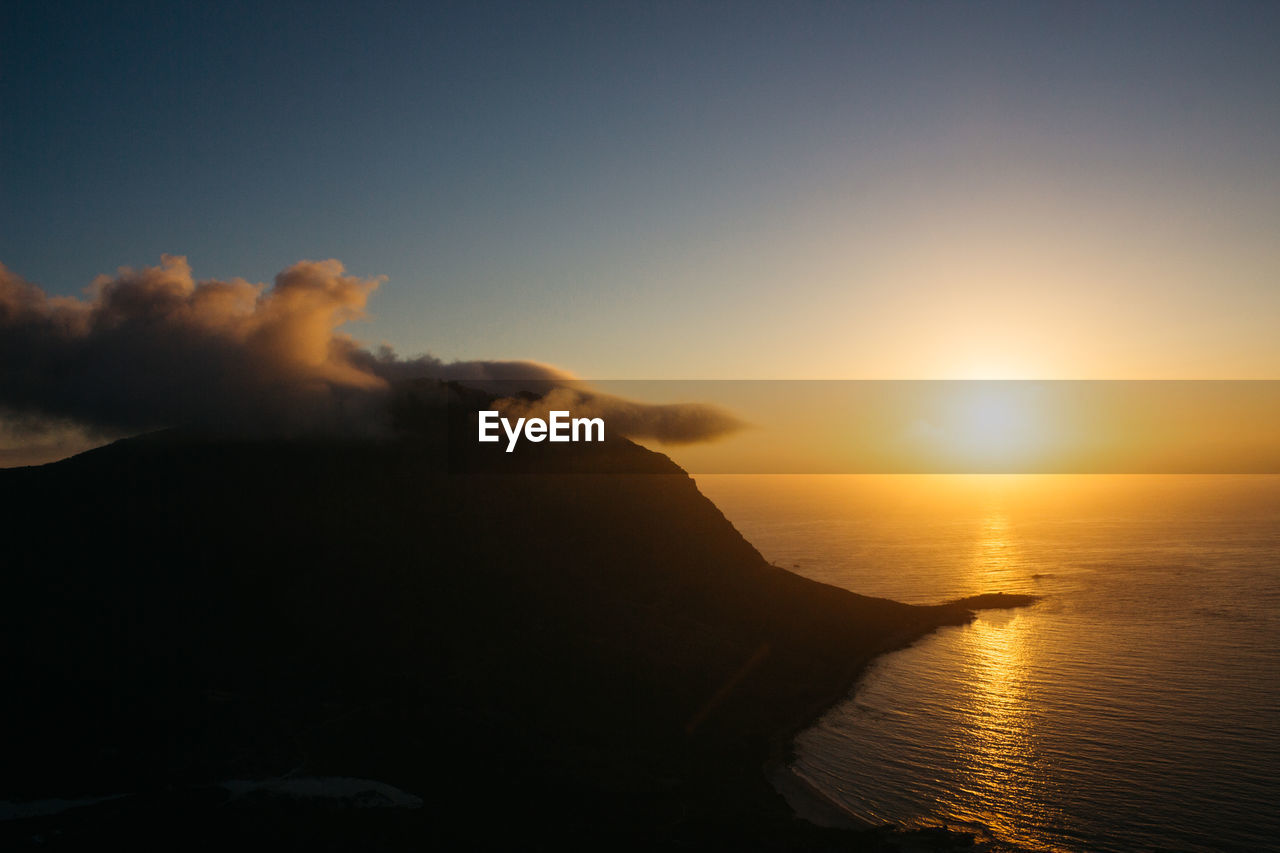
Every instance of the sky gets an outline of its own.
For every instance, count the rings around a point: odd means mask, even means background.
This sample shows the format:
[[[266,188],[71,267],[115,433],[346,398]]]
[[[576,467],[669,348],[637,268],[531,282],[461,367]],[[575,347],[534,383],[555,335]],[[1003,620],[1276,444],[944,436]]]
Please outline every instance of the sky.
[[[350,3],[15,3],[0,11],[0,263],[50,294],[76,296],[99,274],[159,264],[162,254],[187,256],[195,278],[265,282],[297,261],[335,258],[359,278],[385,277],[350,333],[363,343],[449,359],[532,359],[597,379],[1072,378],[1280,378],[1280,7],[1269,3]]]

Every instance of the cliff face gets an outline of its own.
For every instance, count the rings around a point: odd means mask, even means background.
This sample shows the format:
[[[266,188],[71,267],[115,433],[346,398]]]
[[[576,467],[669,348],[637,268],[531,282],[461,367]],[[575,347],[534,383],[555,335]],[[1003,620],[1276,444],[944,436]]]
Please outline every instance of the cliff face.
[[[814,843],[764,783],[760,767],[775,739],[838,696],[866,655],[934,625],[966,618],[958,608],[917,608],[853,595],[771,567],[669,459],[621,439],[526,456],[517,473],[498,455],[446,461],[433,442],[410,437],[386,442],[229,441],[165,434],[125,441],[51,466],[0,471],[0,509],[7,524],[2,639],[8,680],[2,724],[11,737],[0,801],[134,792],[122,805],[49,819],[65,839],[86,841],[197,818],[213,844],[256,837],[314,844],[375,839],[391,848],[417,845],[425,838],[486,846],[510,840],[536,847],[576,836],[668,845],[771,838],[777,846]],[[374,819],[364,812],[312,812],[268,801],[207,812],[209,786],[228,779],[260,779],[288,773],[377,779],[430,798],[422,809]]]

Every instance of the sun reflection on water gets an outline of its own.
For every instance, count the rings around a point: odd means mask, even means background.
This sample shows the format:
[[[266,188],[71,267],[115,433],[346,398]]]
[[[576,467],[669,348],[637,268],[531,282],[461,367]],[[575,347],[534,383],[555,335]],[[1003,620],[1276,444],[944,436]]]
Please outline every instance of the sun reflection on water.
[[[1035,593],[1043,600],[1026,608],[982,611],[969,625],[945,628],[872,664],[854,695],[797,738],[797,774],[866,822],[921,828],[941,824],[974,832],[989,851],[1272,850],[1280,833],[1274,811],[1277,748],[1276,715],[1280,643],[1273,642],[1280,588],[1276,533],[1280,509],[1280,478],[983,476],[968,477],[816,478],[790,502],[772,480],[754,487],[746,504],[761,522],[743,533],[789,565],[853,591],[925,604],[986,592]]]
[[[965,783],[952,790],[945,810],[966,822],[980,823],[1000,836],[1037,848],[1034,838],[1025,837],[1026,825],[1053,822],[1056,815],[1046,791],[1035,716],[1032,640],[1027,630],[1029,621],[1022,610],[984,611],[964,632],[963,642],[968,669],[962,707],[958,709],[969,721],[961,730],[967,740],[953,744]],[[972,589],[1000,590],[1022,563],[1019,544],[1006,512],[996,503],[989,507],[977,533],[971,565]]]

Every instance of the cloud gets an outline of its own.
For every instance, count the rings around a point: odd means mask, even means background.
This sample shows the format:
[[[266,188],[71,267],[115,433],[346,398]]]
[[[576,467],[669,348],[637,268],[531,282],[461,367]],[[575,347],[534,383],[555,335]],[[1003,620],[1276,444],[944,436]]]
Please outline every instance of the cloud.
[[[665,444],[686,444],[714,440],[743,428],[744,423],[725,410],[715,406],[699,404],[646,404],[618,397],[575,388],[560,387],[535,400],[518,397],[509,397],[498,400],[496,405],[507,417],[538,417],[546,419],[550,410],[572,411],[574,417],[602,417],[612,430],[632,438],[653,439]]]
[[[68,421],[11,413],[6,417],[0,417],[0,468],[37,465],[63,458],[97,447],[124,436]]]
[[[387,387],[384,379],[361,368],[353,357],[359,346],[337,327],[362,316],[366,300],[379,282],[347,276],[338,261],[301,262],[280,273],[271,289],[242,280],[195,282],[185,257],[164,256],[161,265],[97,278],[90,287],[88,300],[51,297],[0,267],[0,402],[8,409],[67,419],[107,429],[135,430],[189,423],[228,426],[262,426],[312,417],[330,421],[344,397]]]
[[[49,296],[0,264],[0,415],[12,425],[21,421],[24,434],[80,431],[84,435],[117,435],[183,424],[252,432],[376,433],[390,428],[389,405],[393,390],[417,379],[451,380],[508,394],[514,379],[523,391],[546,395],[573,377],[562,370],[532,361],[444,361],[428,355],[404,360],[387,346],[370,351],[342,329],[365,316],[366,303],[382,279],[351,277],[337,260],[301,261],[278,274],[270,287],[241,279],[196,281],[185,257],[165,255],[159,266],[119,270],[115,276],[99,276],[82,299]],[[575,404],[611,418],[618,433],[675,442],[705,440],[731,431],[735,423],[729,415],[705,406],[653,406],[580,391]]]

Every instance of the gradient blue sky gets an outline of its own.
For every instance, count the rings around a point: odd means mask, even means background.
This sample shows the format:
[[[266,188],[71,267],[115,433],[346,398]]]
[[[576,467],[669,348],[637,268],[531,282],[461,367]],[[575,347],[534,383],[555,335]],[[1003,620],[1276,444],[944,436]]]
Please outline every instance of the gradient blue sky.
[[[488,4],[350,3],[82,4],[14,2],[0,10],[0,262],[52,292],[75,295],[99,272],[157,263],[162,252],[189,256],[197,277],[266,280],[299,258],[340,258],[354,275],[387,277],[356,337],[447,358],[534,358],[597,378],[1280,378],[1280,5],[1273,3],[784,3]]]

